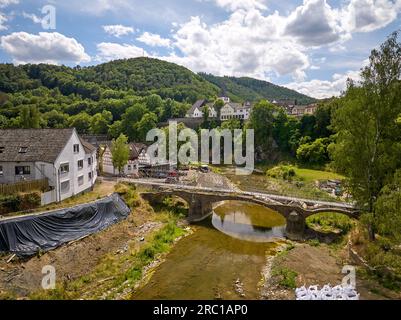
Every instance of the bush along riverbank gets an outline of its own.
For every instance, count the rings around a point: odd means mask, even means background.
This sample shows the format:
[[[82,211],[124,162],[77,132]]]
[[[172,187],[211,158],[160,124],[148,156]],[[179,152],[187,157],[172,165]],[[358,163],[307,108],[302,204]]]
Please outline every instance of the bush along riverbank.
[[[58,300],[77,299],[129,299],[132,291],[146,282],[153,269],[161,263],[166,255],[178,240],[192,232],[183,219],[183,211],[172,210],[168,202],[159,208],[154,209],[141,199],[135,188],[125,185],[117,185],[115,191],[122,195],[132,212],[128,219],[99,233],[39,256],[33,257],[27,261],[13,261],[10,265],[0,262],[0,266],[24,279],[28,278],[33,280],[25,282],[23,287],[19,287],[19,282],[15,278],[8,283],[0,276],[0,299],[4,299],[16,297],[38,300],[54,299]],[[41,272],[42,266],[51,264],[56,268],[56,288],[52,290],[44,290],[39,287],[43,276]]]

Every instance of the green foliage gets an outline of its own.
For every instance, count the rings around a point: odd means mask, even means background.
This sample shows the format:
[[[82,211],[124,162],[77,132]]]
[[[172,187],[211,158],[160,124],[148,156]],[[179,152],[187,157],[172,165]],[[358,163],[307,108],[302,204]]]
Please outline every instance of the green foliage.
[[[113,166],[118,169],[120,173],[121,173],[124,167],[128,162],[129,158],[129,152],[130,152],[128,144],[127,145],[128,140],[126,136],[122,134],[116,139],[118,140],[113,141],[111,149]]]
[[[109,129],[109,125],[110,125],[113,119],[112,113],[109,111],[105,110],[101,113],[98,113],[93,116],[90,123],[90,131],[95,134],[107,134]]]
[[[400,33],[395,33],[377,50],[373,50],[371,54],[369,64],[361,73],[362,79],[358,86],[350,81],[346,94],[341,100],[341,106],[335,111],[333,119],[333,127],[336,133],[336,143],[331,146],[330,150],[336,168],[345,173],[348,178],[348,189],[361,208],[368,212],[372,212],[376,216],[374,204],[386,182],[388,178],[393,176],[396,169],[400,167],[401,137],[401,127],[396,121],[401,113],[401,85],[399,80],[401,76],[401,43],[397,41]],[[374,234],[372,229],[370,235],[372,240]]]
[[[157,127],[157,115],[153,113],[146,113],[138,123],[136,127],[136,128],[138,132],[138,140],[141,141],[146,141],[146,136],[149,131]]]
[[[271,151],[273,141],[272,140],[274,121],[274,113],[277,109],[274,105],[264,100],[256,104],[253,109],[248,123],[247,124],[247,128],[254,129],[255,139],[255,145],[259,147],[260,151],[265,153]]]
[[[40,193],[36,192],[31,192],[33,193],[20,194],[5,196],[4,195],[0,196],[0,214],[5,214],[9,213],[29,210],[37,208],[41,205],[41,197]]]
[[[333,232],[340,231],[344,235],[348,233],[352,229],[353,225],[353,221],[347,216],[342,214],[336,213],[318,213],[307,218],[306,220],[307,226],[313,229],[317,229],[318,231],[327,232]]]
[[[36,106],[30,105],[32,106],[27,106],[22,107],[20,114],[20,123],[22,128],[30,129],[31,128],[39,128],[40,126],[40,120],[41,116]]]
[[[80,70],[77,75],[88,82],[93,82],[111,89],[124,91],[132,89],[143,94],[156,94],[163,98],[170,98],[179,101],[189,100],[192,103],[201,98],[217,96],[218,89],[213,85],[206,81],[201,77],[193,73],[187,69],[178,65],[155,59],[147,58],[135,58],[137,59],[119,60]]]
[[[227,129],[232,131],[236,129],[241,129],[241,124],[240,120],[236,119],[231,119],[227,121],[222,122],[221,129]]]
[[[319,247],[321,243],[320,242],[318,239],[310,239],[312,240],[308,240],[308,244],[313,247]]]
[[[224,94],[230,97],[234,101],[257,101],[266,99],[270,101],[276,100],[287,99],[297,100],[299,104],[308,104],[316,101],[312,98],[294,91],[287,88],[278,86],[265,81],[258,80],[250,78],[220,77],[215,76],[210,74],[200,73],[203,78],[219,87]]]
[[[79,134],[88,134],[90,129],[91,120],[91,116],[86,113],[87,112],[83,112],[69,118],[68,121],[68,126],[72,128],[76,128]]]
[[[401,240],[401,188],[400,190],[401,182],[401,170],[398,169],[390,183],[383,188],[377,201],[375,204],[375,210],[377,214],[376,219],[374,222],[376,226],[377,231],[382,235],[389,237],[393,240],[399,243]]]
[[[399,291],[401,288],[401,257],[400,252],[393,249],[383,248],[380,243],[373,242],[368,244],[366,250],[365,256],[370,266],[374,267],[373,274],[380,283],[385,287],[389,289]]]
[[[316,164],[321,165],[325,163],[329,160],[328,147],[331,141],[327,138],[321,138],[309,143],[303,144],[298,148],[297,153],[297,158],[301,163],[312,164]]]
[[[268,177],[274,178],[277,179],[281,179],[290,181],[294,179],[296,177],[296,173],[293,167],[289,166],[281,165],[268,170],[266,173]]]
[[[298,273],[288,268],[276,268],[275,270],[274,268],[272,275],[279,278],[279,284],[283,287],[290,289],[294,289],[297,287],[296,283],[296,279],[298,275]]]

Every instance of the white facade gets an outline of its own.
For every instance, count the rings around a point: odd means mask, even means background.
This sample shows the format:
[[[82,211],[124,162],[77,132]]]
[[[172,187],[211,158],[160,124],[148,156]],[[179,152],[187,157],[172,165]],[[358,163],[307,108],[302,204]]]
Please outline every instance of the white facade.
[[[202,118],[204,116],[203,111],[204,106],[201,111],[199,108],[195,108],[193,114],[189,117],[196,118]],[[209,118],[215,118],[217,117],[217,113],[214,107],[209,106],[205,106],[209,109]]]
[[[139,171],[139,159],[135,159],[131,160],[128,161],[127,165],[125,165],[122,172],[120,173],[118,169],[113,166],[112,159],[112,153],[109,147],[106,147],[106,149],[103,155],[103,172],[107,174],[113,175],[117,175],[121,174],[126,175],[138,175]]]
[[[74,129],[74,133],[58,157],[54,165],[56,174],[56,181],[57,199],[63,200],[75,195],[79,194],[93,187],[97,179],[97,161],[96,150],[88,154]]]
[[[223,121],[234,119],[244,120],[248,120],[250,117],[252,108],[251,108],[250,104],[243,104],[245,105],[227,103],[224,106],[221,110],[220,120]]]
[[[76,131],[73,129],[73,133],[61,152],[53,163],[39,161],[31,162],[0,162],[0,184],[10,184],[23,181],[39,180],[48,178],[49,186],[53,188],[51,197],[52,202],[65,200],[70,197],[81,193],[93,187],[97,179],[97,169],[96,148],[91,151],[85,149]]]
[[[228,97],[219,97],[220,101],[221,100],[226,104],[231,102],[230,98]]]

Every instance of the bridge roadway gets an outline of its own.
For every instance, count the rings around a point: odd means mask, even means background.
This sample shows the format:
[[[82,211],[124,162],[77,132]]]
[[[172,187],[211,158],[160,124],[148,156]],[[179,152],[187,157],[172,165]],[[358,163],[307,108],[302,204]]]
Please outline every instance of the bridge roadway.
[[[323,207],[328,208],[344,210],[344,212],[349,212],[351,213],[359,211],[354,205],[348,203],[342,202],[318,201],[320,200],[307,199],[270,194],[258,192],[236,191],[217,188],[199,187],[180,184],[168,184],[154,180],[138,179],[125,179],[119,179],[119,181],[140,185],[163,188],[164,189],[179,191],[189,191],[195,193],[211,193],[215,195],[217,194],[221,196],[225,195],[251,197],[265,201],[270,201],[274,203],[278,203],[291,206],[298,205],[302,206],[306,209],[312,210]]]

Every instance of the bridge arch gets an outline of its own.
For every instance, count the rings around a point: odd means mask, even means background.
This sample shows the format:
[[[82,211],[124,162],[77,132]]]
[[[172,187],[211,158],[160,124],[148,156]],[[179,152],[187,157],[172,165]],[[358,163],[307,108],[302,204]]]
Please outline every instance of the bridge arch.
[[[142,196],[147,200],[154,201],[158,197],[175,196],[187,202],[189,207],[188,220],[193,223],[201,221],[211,215],[215,204],[224,201],[239,201],[253,203],[270,209],[279,213],[284,216],[287,222],[287,235],[290,239],[297,240],[302,240],[306,227],[306,218],[313,215],[324,212],[334,212],[344,214],[352,218],[358,218],[358,211],[352,210],[345,206],[339,206],[334,203],[332,208],[328,206],[312,207],[307,207],[298,203],[282,203],[269,199],[258,198],[254,196],[249,196],[249,194],[243,194],[232,192],[223,191],[214,193],[181,189],[177,188],[176,190],[166,189],[168,190],[159,190],[154,192],[142,193]]]

